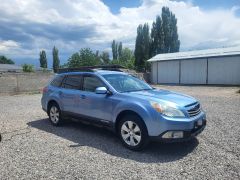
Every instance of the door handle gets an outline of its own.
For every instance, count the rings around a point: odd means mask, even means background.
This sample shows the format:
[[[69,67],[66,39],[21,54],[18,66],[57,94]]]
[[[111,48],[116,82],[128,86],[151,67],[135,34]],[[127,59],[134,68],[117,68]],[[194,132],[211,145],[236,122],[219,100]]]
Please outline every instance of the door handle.
[[[86,99],[86,95],[81,95],[82,100],[83,99]]]

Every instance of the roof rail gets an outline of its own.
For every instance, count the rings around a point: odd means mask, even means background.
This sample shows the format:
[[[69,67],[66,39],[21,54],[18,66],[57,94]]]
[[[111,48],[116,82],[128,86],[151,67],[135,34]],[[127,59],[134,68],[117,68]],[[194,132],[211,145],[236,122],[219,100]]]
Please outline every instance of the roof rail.
[[[122,72],[121,68],[122,69],[126,69],[122,66],[118,65],[102,65],[98,66],[84,66],[77,68],[61,68],[57,70],[58,75],[59,74],[69,72],[96,72],[98,70],[102,70],[117,71]]]

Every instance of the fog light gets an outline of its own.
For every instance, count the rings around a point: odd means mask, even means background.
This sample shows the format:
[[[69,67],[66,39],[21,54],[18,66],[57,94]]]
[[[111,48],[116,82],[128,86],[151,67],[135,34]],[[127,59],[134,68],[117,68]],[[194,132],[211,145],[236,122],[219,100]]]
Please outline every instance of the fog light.
[[[197,123],[198,126],[202,126],[203,124],[203,120],[198,120]]]
[[[165,133],[162,137],[163,138],[183,138],[183,131],[169,131]]]

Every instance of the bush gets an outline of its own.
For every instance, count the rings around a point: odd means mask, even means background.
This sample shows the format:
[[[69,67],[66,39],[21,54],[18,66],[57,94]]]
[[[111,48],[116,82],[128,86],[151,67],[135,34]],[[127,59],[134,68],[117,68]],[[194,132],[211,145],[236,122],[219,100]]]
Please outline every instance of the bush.
[[[30,64],[23,64],[22,67],[23,68],[23,72],[34,72],[34,66]]]

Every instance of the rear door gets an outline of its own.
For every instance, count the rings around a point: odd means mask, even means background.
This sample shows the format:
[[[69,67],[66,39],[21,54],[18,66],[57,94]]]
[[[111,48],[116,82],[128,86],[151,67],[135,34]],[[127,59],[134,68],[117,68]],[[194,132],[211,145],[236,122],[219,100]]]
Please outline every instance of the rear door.
[[[61,90],[59,92],[59,96],[60,96],[63,107],[63,111],[64,111],[67,113],[74,113],[74,108],[78,105],[80,100],[81,100],[79,95],[80,91],[81,84],[82,80],[82,76],[80,75],[67,75],[63,81]]]

